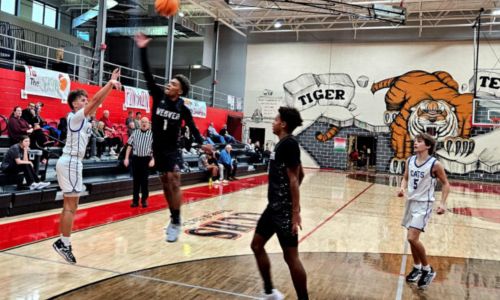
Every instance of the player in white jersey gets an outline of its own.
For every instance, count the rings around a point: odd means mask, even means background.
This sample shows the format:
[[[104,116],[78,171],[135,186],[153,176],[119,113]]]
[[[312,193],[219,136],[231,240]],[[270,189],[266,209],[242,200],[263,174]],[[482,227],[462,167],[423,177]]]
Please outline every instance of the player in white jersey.
[[[446,174],[442,165],[435,157],[431,156],[435,150],[435,141],[431,136],[422,133],[416,136],[414,140],[414,151],[415,155],[408,158],[404,175],[398,196],[403,197],[407,188],[407,200],[402,225],[408,229],[407,239],[410,245],[414,262],[414,266],[412,270],[406,277],[406,282],[417,282],[419,289],[425,289],[432,281],[435,277],[436,273],[430,265],[427,259],[425,248],[419,239],[420,234],[424,231],[431,214],[435,198],[434,195],[436,180],[440,181],[442,185],[442,193],[441,200],[437,209],[437,214],[443,214],[446,210],[446,201],[450,188]]]
[[[120,69],[115,69],[112,74],[111,79],[108,83],[95,94],[92,100],[88,101],[86,90],[77,90],[71,91],[68,97],[68,104],[72,110],[67,116],[68,126],[66,143],[63,152],[56,165],[57,178],[60,187],[63,193],[64,201],[62,212],[60,218],[60,228],[61,236],[58,240],[54,242],[53,247],[67,262],[74,264],[76,260],[73,254],[70,239],[74,218],[76,212],[79,199],[83,187],[82,180],[82,160],[85,154],[87,145],[91,131],[91,125],[87,118],[94,114],[98,108],[104,101],[114,86],[117,90],[121,90],[121,85],[118,79],[120,75]]]

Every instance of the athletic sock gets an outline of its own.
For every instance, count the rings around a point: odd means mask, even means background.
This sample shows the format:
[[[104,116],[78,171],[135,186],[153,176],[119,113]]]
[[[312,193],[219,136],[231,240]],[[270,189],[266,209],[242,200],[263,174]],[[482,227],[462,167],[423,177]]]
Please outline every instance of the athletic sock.
[[[422,267],[422,264],[414,264],[414,268],[419,269],[419,271]]]
[[[170,212],[171,210],[171,215],[172,223],[178,225],[180,224],[180,210],[178,209],[174,210],[176,209],[171,209]]]
[[[67,247],[71,245],[70,237],[66,237],[61,235],[61,237],[60,238],[64,245]]]
[[[422,269],[425,271],[430,271],[431,269],[430,265],[425,265],[427,266],[423,266]]]

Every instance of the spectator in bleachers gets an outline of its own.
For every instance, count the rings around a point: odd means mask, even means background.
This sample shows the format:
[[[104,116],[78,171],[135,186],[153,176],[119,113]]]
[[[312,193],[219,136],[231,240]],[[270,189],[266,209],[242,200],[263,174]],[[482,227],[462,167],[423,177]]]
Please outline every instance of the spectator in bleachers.
[[[22,111],[21,118],[26,121],[26,122],[32,126],[36,123],[38,123],[38,120],[36,116],[35,108],[35,104],[31,102],[30,102],[27,107],[23,110]]]
[[[120,146],[121,142],[118,137],[113,137],[106,132],[105,130],[105,126],[104,122],[100,121],[97,124],[97,129],[95,132],[97,140],[98,150],[98,157],[100,157],[99,154],[99,147],[103,147],[101,146],[104,145],[108,146],[109,150],[109,154],[112,156],[116,156],[116,154],[120,152],[121,144]],[[104,143],[100,145],[100,140],[101,142],[103,138]],[[117,150],[115,152],[115,146]]]
[[[190,130],[188,126],[184,126],[182,127],[181,128],[181,133],[180,144],[181,148],[186,150],[186,152],[191,152],[193,142],[193,138],[191,135]]]
[[[135,122],[132,118],[132,121],[129,122],[127,126],[127,134],[129,138],[132,134],[134,130],[135,132],[136,127],[135,126]]]
[[[235,162],[231,156],[232,146],[228,144],[225,147],[220,153],[219,163],[223,165],[225,174],[224,177],[231,181],[236,179],[235,174],[236,176],[236,169]]]
[[[122,139],[120,137],[119,133],[114,129],[114,125],[109,118],[110,114],[108,110],[103,110],[103,115],[99,121],[104,123],[105,138],[106,136],[108,146],[111,146],[110,147],[110,154],[113,155],[120,152],[120,150],[123,145]],[[116,145],[116,153],[113,153],[115,150],[111,147],[115,147]]]
[[[200,154],[198,164],[199,169],[207,173],[210,178],[214,184],[219,184],[220,182],[218,179],[219,174],[219,170],[217,161],[213,154],[213,146],[208,144],[202,146],[200,150]]]
[[[64,49],[62,48],[58,48],[60,49],[57,49],[55,57],[57,59],[53,62],[52,63],[52,70],[64,73],[72,73],[69,71],[71,71],[69,67],[70,65],[63,60],[64,58]]]
[[[62,141],[65,141],[67,136],[67,120],[65,117],[61,117],[63,118],[60,118],[58,126],[58,130],[60,131],[60,138],[58,138]]]
[[[131,162],[133,175],[133,199],[130,207],[137,207],[139,203],[139,192],[141,192],[141,204],[143,208],[148,207],[147,199],[149,195],[148,184],[149,168],[154,167],[155,163],[153,156],[152,145],[153,139],[149,118],[145,117],[141,119],[141,127],[134,131],[127,143],[128,145],[123,163],[125,167],[128,167],[130,154],[133,153]]]
[[[249,162],[253,164],[259,162],[261,159],[261,154],[257,152],[255,148],[255,144],[252,143],[251,139],[248,139],[244,149],[246,155],[249,156]],[[255,142],[258,143],[258,142],[259,141]]]
[[[13,111],[9,119],[8,126],[8,134],[10,138],[10,144],[13,145],[20,141],[21,136],[32,134],[33,130],[30,124],[25,120],[21,118],[22,114],[22,110],[20,106],[16,106]]]
[[[28,152],[29,151],[30,139],[27,135],[19,136],[20,142],[15,144],[10,147],[5,156],[0,167],[2,171],[10,176],[18,177],[21,172],[23,173],[25,179],[27,184],[31,190],[38,189],[42,189],[46,187],[51,184],[48,182],[42,182],[39,178],[34,169],[33,164],[29,159]],[[18,188],[22,188],[22,180],[18,180]]]
[[[134,120],[133,115],[133,111],[128,111],[128,116],[125,121],[125,125],[128,127],[131,121],[132,123]]]
[[[142,115],[140,111],[139,111],[135,113],[137,114],[136,115],[134,120],[135,124],[135,128],[138,129],[136,128],[140,128],[140,120],[142,119]]]
[[[224,124],[222,128],[219,132],[219,135],[223,137],[224,137],[224,139],[227,143],[231,143],[231,144],[236,142],[236,139],[231,135],[229,133],[227,129],[227,124]]]
[[[47,147],[53,146],[54,142],[50,140],[49,139],[44,131],[45,130],[40,127],[40,124],[36,123],[35,123],[32,134],[30,136],[31,143],[30,147],[34,149],[37,149],[42,151],[42,155],[41,160],[44,165],[46,163],[49,156],[49,152],[47,151]]]
[[[226,142],[223,136],[219,135],[219,134],[215,128],[213,122],[210,122],[207,132],[208,132],[207,137],[211,138],[214,142],[219,142],[223,144],[226,144]]]
[[[95,120],[92,120],[91,123],[92,128],[92,132],[91,136],[95,138],[96,148],[96,156],[100,159],[105,150],[106,144],[105,138],[105,134],[104,130],[99,130],[98,124],[99,122]],[[104,126],[103,124],[102,127]]]

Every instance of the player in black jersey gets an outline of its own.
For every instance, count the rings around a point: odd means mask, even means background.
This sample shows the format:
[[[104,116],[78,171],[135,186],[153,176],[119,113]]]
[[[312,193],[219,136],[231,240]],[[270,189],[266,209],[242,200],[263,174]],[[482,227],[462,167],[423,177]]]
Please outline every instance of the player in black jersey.
[[[270,157],[269,170],[268,205],[258,222],[252,242],[251,247],[255,255],[258,267],[264,282],[264,299],[284,299],[283,295],[272,285],[269,259],[264,247],[268,240],[276,233],[284,254],[285,260],[289,268],[294,286],[299,300],[308,299],[307,282],[307,276],[298,255],[298,230],[301,226],[300,207],[300,196],[299,187],[304,176],[300,158],[300,149],[297,141],[292,134],[295,128],[302,125],[302,119],[299,112],[295,108],[285,107],[280,107],[279,112],[272,125],[273,133],[280,137]]]
[[[179,166],[182,162],[182,153],[180,152],[178,144],[182,122],[184,121],[189,128],[197,143],[202,144],[203,140],[199,132],[194,123],[192,115],[189,109],[184,104],[184,100],[180,97],[188,94],[190,87],[190,82],[184,75],[175,75],[163,89],[157,85],[152,75],[147,57],[147,46],[151,40],[141,33],[137,33],[135,37],[136,44],[140,50],[142,67],[149,91],[153,99],[152,114],[153,154],[157,170],[159,171],[165,197],[167,200],[171,214],[171,221],[166,230],[166,241],[171,242],[175,242],[178,238],[181,228],[180,217],[180,209],[182,201],[182,195],[180,189],[180,168]]]

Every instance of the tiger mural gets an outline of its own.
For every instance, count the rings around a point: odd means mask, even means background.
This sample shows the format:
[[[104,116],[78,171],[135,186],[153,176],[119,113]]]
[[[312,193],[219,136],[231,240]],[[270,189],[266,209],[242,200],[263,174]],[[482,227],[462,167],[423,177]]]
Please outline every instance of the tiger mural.
[[[430,134],[440,141],[458,138],[468,142],[471,132],[471,122],[473,99],[473,94],[469,93],[460,94],[458,84],[449,73],[442,71],[431,73],[423,71],[411,71],[400,76],[386,79],[372,84],[371,90],[373,94],[382,89],[389,88],[385,96],[386,108],[394,117],[390,124],[391,134],[391,146],[394,151],[394,157],[391,165],[397,164],[404,165],[406,158],[412,154],[411,141],[414,136],[421,132]],[[400,171],[404,168],[396,168]]]

